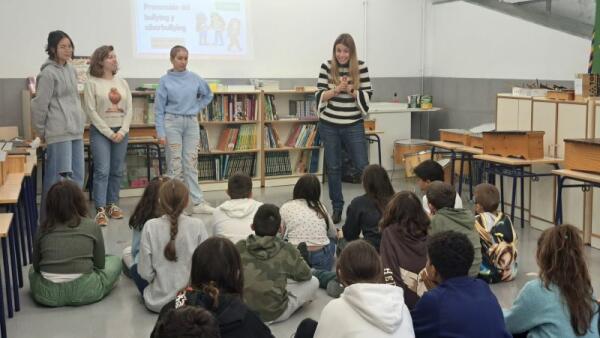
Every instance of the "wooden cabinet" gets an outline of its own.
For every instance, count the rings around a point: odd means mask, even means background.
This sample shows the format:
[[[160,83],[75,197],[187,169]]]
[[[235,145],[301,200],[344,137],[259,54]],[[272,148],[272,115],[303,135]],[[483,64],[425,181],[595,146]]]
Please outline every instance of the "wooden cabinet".
[[[517,97],[501,93],[497,97],[497,130],[521,130],[544,131],[544,153],[548,156],[564,157],[564,138],[585,138],[600,134],[600,104],[590,99],[584,99],[569,101],[559,101],[533,97]],[[543,230],[553,225],[556,206],[557,180],[553,177],[542,177],[537,181],[529,180],[529,188],[526,183],[526,194],[525,209],[529,210],[530,216],[526,214],[532,227]],[[586,201],[591,198],[591,193],[584,194],[580,189],[572,188],[563,190],[563,222],[573,224],[582,230]],[[505,201],[509,204],[511,193],[511,180],[505,178]],[[546,165],[537,165],[532,168],[533,172],[549,172],[553,167]],[[530,121],[529,129],[525,129],[528,121]],[[594,200],[594,205],[599,206],[599,202]],[[600,210],[595,217],[600,219]],[[597,234],[600,229],[596,228]]]

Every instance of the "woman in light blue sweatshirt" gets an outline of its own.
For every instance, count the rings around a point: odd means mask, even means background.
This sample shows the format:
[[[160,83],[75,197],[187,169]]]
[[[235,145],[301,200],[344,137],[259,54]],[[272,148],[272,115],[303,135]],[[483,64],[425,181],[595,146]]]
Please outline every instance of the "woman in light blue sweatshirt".
[[[83,113],[77,88],[76,70],[67,62],[73,57],[74,47],[72,40],[64,31],[51,31],[48,36],[46,51],[49,57],[42,66],[37,79],[36,95],[31,104],[33,126],[37,134],[46,145],[45,175],[44,173],[42,200],[40,206],[40,225],[45,219],[45,196],[52,185],[58,181],[65,178],[72,179],[81,189],[84,179],[84,159],[83,136],[85,119]]]
[[[155,121],[158,137],[161,143],[166,145],[166,155],[168,175],[173,178],[177,178],[185,182],[190,192],[194,205],[194,213],[211,213],[214,209],[204,200],[202,191],[198,182],[198,152],[200,139],[197,115],[212,101],[213,95],[205,81],[198,75],[187,70],[188,52],[184,46],[174,46],[170,53],[170,59],[173,66],[165,75],[161,77],[155,100]]]
[[[571,225],[560,225],[544,231],[538,240],[538,245],[536,257],[540,269],[539,278],[526,283],[514,302],[512,308],[503,312],[507,328],[512,334],[526,334],[527,338],[550,337],[562,338],[581,337],[588,338],[599,337],[598,328],[598,305],[594,299],[590,277],[583,253],[583,242],[577,229]]]

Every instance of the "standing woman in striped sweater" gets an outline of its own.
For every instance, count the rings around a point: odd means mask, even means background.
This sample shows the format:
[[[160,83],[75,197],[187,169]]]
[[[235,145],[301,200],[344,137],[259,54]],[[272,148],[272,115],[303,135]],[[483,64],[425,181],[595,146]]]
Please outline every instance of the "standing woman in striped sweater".
[[[365,141],[363,120],[369,109],[369,102],[373,92],[366,64],[362,61],[358,60],[354,41],[351,35],[344,33],[336,39],[333,46],[332,59],[322,64],[317,84],[318,90],[316,94],[319,116],[318,131],[325,148],[325,161],[327,168],[329,195],[332,203],[334,224],[340,222],[344,204],[341,183],[341,149],[343,144],[355,166],[361,173],[368,164],[367,151]]]

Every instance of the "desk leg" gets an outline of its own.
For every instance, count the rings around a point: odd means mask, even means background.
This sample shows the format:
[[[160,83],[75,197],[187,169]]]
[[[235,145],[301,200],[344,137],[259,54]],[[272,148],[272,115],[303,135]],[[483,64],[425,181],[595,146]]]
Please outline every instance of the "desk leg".
[[[31,225],[32,221],[31,219],[31,215],[29,211],[29,205],[27,197],[27,187],[25,179],[23,182],[22,189],[20,196],[20,206],[19,208],[24,214],[23,218],[25,227],[24,231],[25,233],[25,241],[27,245],[26,249],[28,260],[24,261],[25,266],[26,265],[33,260],[31,259],[32,255],[32,240]]]
[[[558,186],[557,199],[556,211],[555,224],[558,225],[562,224],[562,193],[565,177],[559,176],[557,179]]]
[[[524,175],[524,168],[521,168],[520,173],[520,185],[521,213],[521,227],[524,228],[524,209],[525,201],[524,203],[525,198],[524,193],[524,180],[525,182]]]
[[[468,155],[469,173],[469,198],[472,202],[473,198],[473,192],[474,174],[474,167],[473,165],[474,161],[471,153]]]
[[[436,147],[434,146],[432,146],[431,149],[431,160],[434,160]]]
[[[377,139],[378,153],[379,164],[380,166],[382,165],[381,158],[382,157],[381,152],[381,142],[380,137],[376,134],[374,134],[375,138]]]
[[[454,185],[454,177],[455,167],[456,153],[453,151],[451,151],[451,172],[450,183],[453,187]]]
[[[512,187],[511,206],[511,218],[514,224],[516,218],[515,215],[516,193],[517,195],[517,177],[512,176]]]
[[[465,154],[463,151],[460,156],[460,171],[458,187],[458,192],[459,196],[462,196],[462,189],[464,173],[464,168]]]
[[[8,247],[7,242],[7,238],[2,238],[0,239],[3,255],[3,262],[4,276],[6,287],[6,296],[8,317],[11,318],[13,317],[13,300],[11,282],[10,275],[9,260],[11,256]],[[10,236],[10,230],[9,233]]]
[[[500,194],[501,206],[501,210],[504,215],[505,212],[504,193],[504,183],[503,176],[501,175],[499,175],[500,181]],[[494,182],[495,180],[495,174],[491,174],[494,176]],[[514,215],[511,215],[511,219],[512,217]]]
[[[28,265],[27,250],[26,243],[26,234],[25,230],[27,225],[22,213],[21,200],[21,194],[19,195],[19,199],[16,205],[14,205],[14,210],[18,225],[18,229],[20,238],[20,242],[22,257],[22,262],[23,266]],[[19,286],[22,287],[22,282]]]
[[[15,223],[14,218],[9,233],[9,242],[11,258],[11,271],[13,292],[14,302],[14,311],[20,311],[19,290],[19,285],[22,280],[22,267],[21,265],[18,247],[18,241],[16,237],[17,232],[15,227]],[[18,278],[21,277],[21,279]]]

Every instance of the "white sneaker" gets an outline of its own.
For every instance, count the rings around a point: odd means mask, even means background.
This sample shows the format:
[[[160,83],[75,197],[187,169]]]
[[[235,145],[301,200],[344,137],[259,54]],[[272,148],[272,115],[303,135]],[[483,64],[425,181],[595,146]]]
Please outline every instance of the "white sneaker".
[[[211,214],[214,212],[215,208],[213,208],[210,204],[206,202],[201,202],[203,203],[198,204],[193,207],[193,213],[196,214]]]

